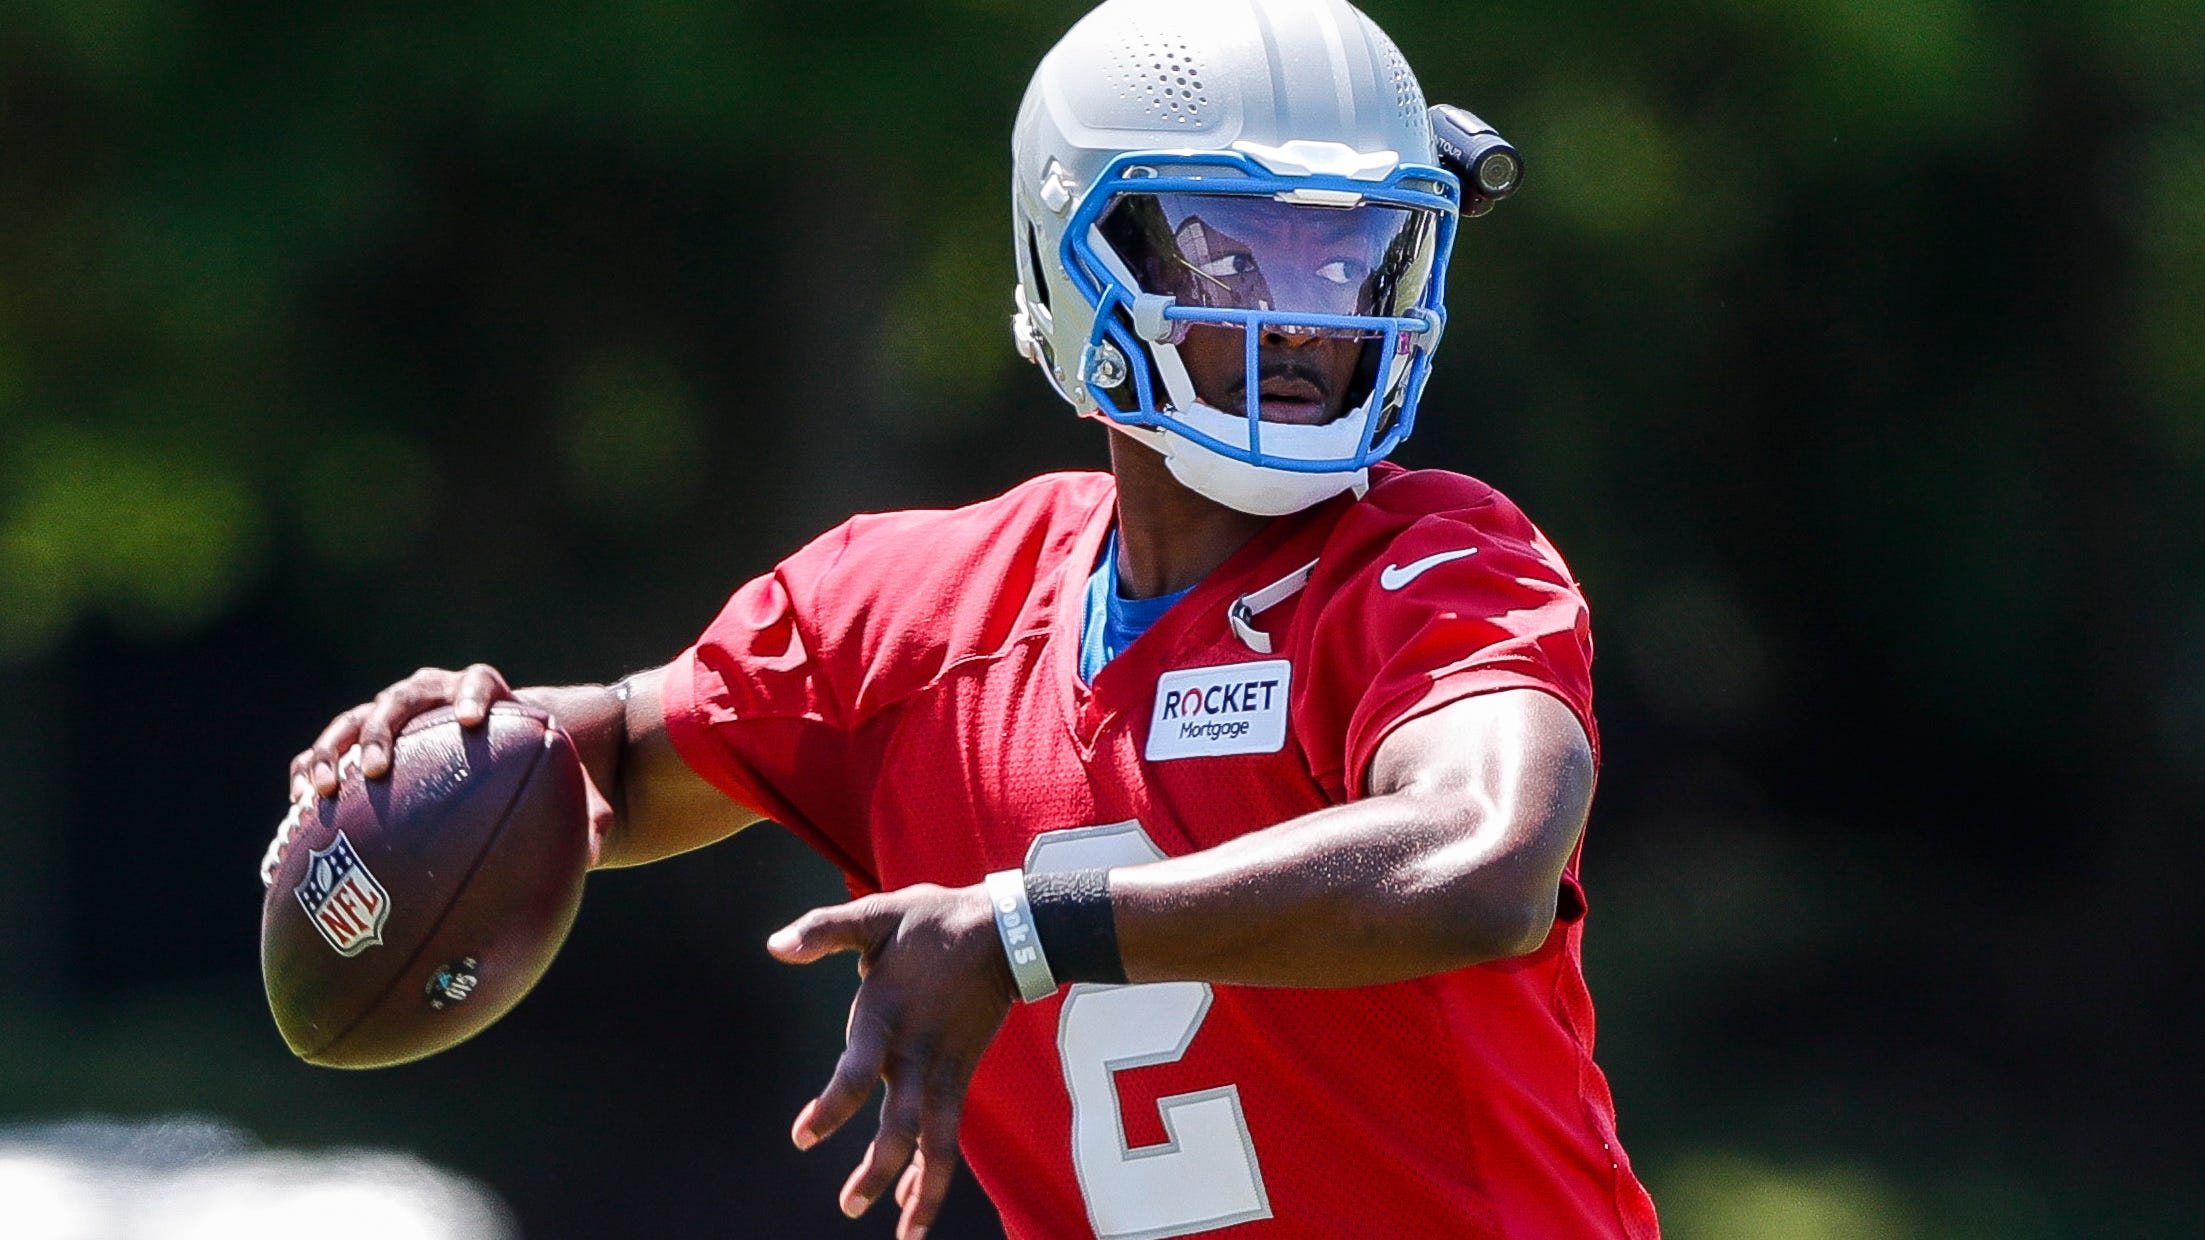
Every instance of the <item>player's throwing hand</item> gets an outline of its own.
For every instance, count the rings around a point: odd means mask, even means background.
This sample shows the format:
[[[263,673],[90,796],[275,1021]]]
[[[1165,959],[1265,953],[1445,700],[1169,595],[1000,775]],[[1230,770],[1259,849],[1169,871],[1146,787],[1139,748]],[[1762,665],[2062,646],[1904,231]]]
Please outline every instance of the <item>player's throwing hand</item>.
[[[491,703],[516,698],[501,672],[487,664],[477,663],[458,671],[425,667],[384,689],[371,701],[341,713],[326,726],[313,745],[293,758],[289,768],[291,798],[295,803],[312,795],[335,796],[341,783],[337,767],[342,755],[358,744],[363,776],[376,780],[388,774],[395,737],[410,719],[442,706],[452,705],[462,726],[477,727],[487,718]]]
[[[862,981],[850,1011],[845,1049],[827,1086],[796,1118],[791,1139],[805,1150],[839,1129],[866,1101],[878,1081],[887,1086],[879,1130],[841,1192],[841,1208],[852,1218],[862,1215],[894,1182],[902,1212],[898,1240],[919,1240],[936,1217],[958,1165],[957,1134],[964,1098],[975,1069],[1017,995],[985,892],[980,885],[952,889],[928,884],[915,886],[809,912],[768,939],[770,952],[786,963],[806,964],[838,952],[857,951]]]

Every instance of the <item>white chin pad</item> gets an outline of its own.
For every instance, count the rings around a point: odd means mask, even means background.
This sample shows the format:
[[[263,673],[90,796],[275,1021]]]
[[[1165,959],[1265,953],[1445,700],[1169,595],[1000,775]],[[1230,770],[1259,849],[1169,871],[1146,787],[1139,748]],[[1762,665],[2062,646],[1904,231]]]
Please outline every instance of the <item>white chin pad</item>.
[[[1367,468],[1323,472],[1299,472],[1259,466],[1220,455],[1166,428],[1163,449],[1171,473],[1181,484],[1225,506],[1255,515],[1276,516],[1300,511],[1367,482]],[[1264,454],[1312,460],[1351,458],[1360,446],[1367,406],[1324,427],[1263,423],[1261,437]],[[1194,403],[1176,415],[1191,426],[1225,443],[1246,447],[1248,419]]]
[[[1353,459],[1360,448],[1370,405],[1366,404],[1322,426],[1263,422],[1259,434],[1264,455],[1305,461]],[[1249,447],[1250,422],[1244,414],[1226,412],[1198,401],[1181,403],[1172,416],[1211,438],[1244,450]]]

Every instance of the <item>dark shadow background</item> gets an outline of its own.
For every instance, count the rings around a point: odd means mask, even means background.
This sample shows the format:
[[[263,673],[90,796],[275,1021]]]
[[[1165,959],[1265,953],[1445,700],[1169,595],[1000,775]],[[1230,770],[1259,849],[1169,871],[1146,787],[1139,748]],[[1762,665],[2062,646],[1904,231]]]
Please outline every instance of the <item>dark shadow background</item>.
[[[834,1060],[849,975],[772,965],[763,936],[841,889],[830,869],[771,827],[655,869],[599,876],[566,956],[527,1005],[479,1041],[414,1068],[345,1076],[291,1062],[257,993],[255,863],[282,807],[284,762],[333,713],[418,665],[493,660],[522,682],[601,679],[670,657],[739,582],[854,510],[978,500],[1039,469],[1102,466],[1102,431],[1074,420],[1008,347],[1007,131],[1030,66],[1083,6],[1054,0],[234,5],[17,0],[0,29],[0,1122],[201,1113],[297,1147],[406,1147],[492,1185],[535,1237],[887,1235],[832,1212],[858,1139],[799,1157],[782,1134]],[[1676,1237],[2123,1237],[2193,1235],[2205,1201],[2195,1169],[2205,757],[2205,5],[2195,0],[1708,0],[1687,4],[1370,0],[1428,89],[1494,119],[1527,153],[1526,192],[1461,234],[1449,336],[1407,463],[1474,472],[1517,498],[1569,555],[1595,602],[1606,768],[1587,847],[1589,968],[1625,1135]],[[986,1206],[967,1181],[945,1236],[989,1235]]]

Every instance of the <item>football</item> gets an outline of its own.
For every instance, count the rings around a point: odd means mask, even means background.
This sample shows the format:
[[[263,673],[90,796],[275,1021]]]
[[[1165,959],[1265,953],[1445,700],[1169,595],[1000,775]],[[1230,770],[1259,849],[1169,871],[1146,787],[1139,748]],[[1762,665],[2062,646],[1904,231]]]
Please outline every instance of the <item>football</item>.
[[[355,752],[341,762],[339,794],[296,804],[264,900],[261,933],[263,979],[275,1022],[293,1052],[310,1063],[347,1069],[401,1064],[448,1048],[483,1030],[515,1006],[547,969],[575,920],[588,864],[588,806],[584,768],[571,740],[545,713],[517,702],[500,702],[481,726],[463,729],[448,707],[416,717],[397,737],[387,778],[363,780]]]

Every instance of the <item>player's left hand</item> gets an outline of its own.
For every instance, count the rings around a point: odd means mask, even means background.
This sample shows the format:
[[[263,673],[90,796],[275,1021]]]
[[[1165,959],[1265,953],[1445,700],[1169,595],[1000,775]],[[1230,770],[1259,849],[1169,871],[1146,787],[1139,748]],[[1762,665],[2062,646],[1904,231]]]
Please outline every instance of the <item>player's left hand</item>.
[[[791,1134],[795,1145],[806,1150],[838,1129],[863,1105],[879,1081],[886,1085],[879,1130],[841,1192],[840,1206],[848,1217],[861,1216],[895,1181],[900,1240],[920,1240],[940,1209],[958,1164],[957,1135],[963,1103],[972,1075],[1017,995],[984,889],[978,885],[955,889],[922,884],[811,912],[771,936],[767,947],[779,960],[800,965],[843,951],[858,951],[861,983],[852,1005],[843,1053],[825,1090],[801,1110]]]

